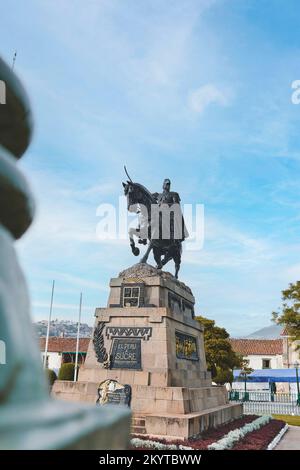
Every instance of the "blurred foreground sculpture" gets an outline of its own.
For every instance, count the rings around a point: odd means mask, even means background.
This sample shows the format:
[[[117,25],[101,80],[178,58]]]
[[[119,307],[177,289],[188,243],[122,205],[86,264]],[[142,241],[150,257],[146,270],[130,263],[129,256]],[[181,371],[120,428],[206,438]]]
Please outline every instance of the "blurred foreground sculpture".
[[[127,407],[102,407],[68,404],[50,399],[41,359],[30,316],[30,305],[26,283],[18,262],[13,244],[16,239],[20,238],[31,224],[34,214],[34,201],[27,182],[16,166],[16,160],[22,156],[29,144],[32,131],[32,118],[28,100],[21,84],[9,67],[0,59],[0,248],[0,338],[1,344],[0,355],[0,449],[125,449],[129,439],[130,413]]]

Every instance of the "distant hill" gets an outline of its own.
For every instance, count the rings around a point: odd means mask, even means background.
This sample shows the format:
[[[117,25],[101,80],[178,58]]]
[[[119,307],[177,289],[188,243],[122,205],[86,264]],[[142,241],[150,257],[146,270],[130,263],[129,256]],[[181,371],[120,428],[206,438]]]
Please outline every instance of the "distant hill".
[[[276,339],[281,338],[280,334],[283,330],[283,326],[274,324],[256,331],[247,336],[244,337],[247,339]]]
[[[58,337],[62,336],[67,337],[77,337],[77,322],[60,320],[53,320],[50,324],[50,331],[49,335]],[[48,323],[45,319],[34,323],[34,326],[37,332],[38,337],[46,336]],[[94,329],[85,323],[80,324],[80,337],[91,337],[92,331]]]

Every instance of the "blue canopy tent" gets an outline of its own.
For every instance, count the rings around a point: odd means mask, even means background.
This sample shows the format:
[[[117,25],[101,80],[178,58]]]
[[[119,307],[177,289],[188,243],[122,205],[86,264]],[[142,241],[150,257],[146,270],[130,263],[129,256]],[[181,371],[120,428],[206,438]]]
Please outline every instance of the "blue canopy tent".
[[[251,374],[247,375],[247,382],[266,382],[270,383],[283,382],[296,383],[297,381],[296,368],[291,368],[289,369],[264,369],[254,370]],[[240,376],[241,370],[234,370],[233,373],[234,378],[234,382],[244,382],[245,380],[244,376]]]

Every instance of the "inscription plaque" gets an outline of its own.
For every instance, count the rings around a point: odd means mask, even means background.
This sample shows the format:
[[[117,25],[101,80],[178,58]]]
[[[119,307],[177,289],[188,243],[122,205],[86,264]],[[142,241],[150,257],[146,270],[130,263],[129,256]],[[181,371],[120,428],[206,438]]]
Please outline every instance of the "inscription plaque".
[[[96,402],[97,404],[102,405],[110,404],[117,405],[123,405],[130,406],[131,398],[131,386],[127,384],[124,385],[114,380],[106,380],[101,382],[98,388],[98,398]]]
[[[141,370],[141,340],[132,338],[115,338],[113,341],[112,351],[111,358],[111,369],[130,369]]]
[[[195,337],[186,334],[178,331],[175,332],[176,342],[176,354],[177,358],[182,359],[193,360],[198,361],[199,359],[198,354],[197,341]]]

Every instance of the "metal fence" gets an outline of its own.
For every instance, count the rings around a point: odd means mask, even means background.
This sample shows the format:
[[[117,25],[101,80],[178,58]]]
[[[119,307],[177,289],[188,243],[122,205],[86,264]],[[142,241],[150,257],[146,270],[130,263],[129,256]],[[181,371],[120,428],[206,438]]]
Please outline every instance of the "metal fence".
[[[300,415],[300,397],[298,394],[290,393],[274,393],[267,391],[254,391],[232,390],[229,393],[229,401],[243,402],[243,409],[245,414],[277,414]]]

